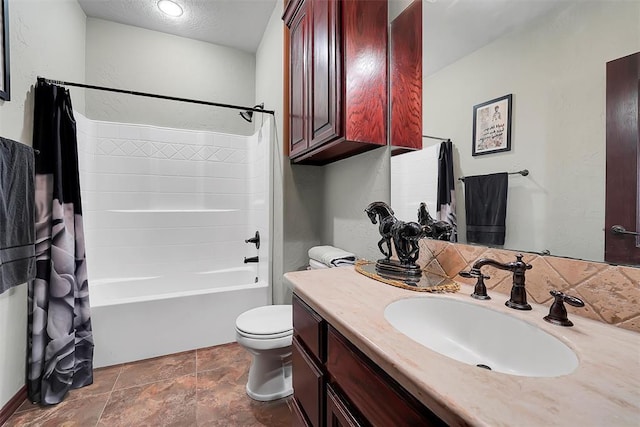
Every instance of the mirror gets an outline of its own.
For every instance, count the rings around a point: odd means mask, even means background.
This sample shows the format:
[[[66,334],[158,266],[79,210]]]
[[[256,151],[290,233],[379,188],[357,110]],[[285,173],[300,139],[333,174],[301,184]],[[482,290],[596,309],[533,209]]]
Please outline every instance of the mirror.
[[[605,165],[605,80],[606,62],[640,51],[640,2],[580,1],[554,2],[488,0],[481,2],[459,0],[439,0],[423,3],[423,134],[452,139],[454,148],[454,173],[456,177],[528,170],[529,176],[509,175],[505,249],[539,252],[548,251],[553,255],[603,262],[604,252]],[[437,158],[438,140],[423,138],[423,151],[392,157],[392,207],[399,194],[413,207],[402,220],[414,220],[419,201],[432,198],[429,208],[434,214],[437,175],[428,159]],[[512,94],[511,150],[472,157],[473,106]],[[455,180],[459,242],[465,243],[466,226],[463,181]]]

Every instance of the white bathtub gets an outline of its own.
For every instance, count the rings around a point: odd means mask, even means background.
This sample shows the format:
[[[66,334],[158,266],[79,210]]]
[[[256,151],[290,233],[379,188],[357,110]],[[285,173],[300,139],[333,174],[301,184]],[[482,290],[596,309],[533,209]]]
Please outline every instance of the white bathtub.
[[[92,310],[92,324],[95,343],[94,366],[99,367],[134,361],[194,349],[212,346],[235,341],[235,318],[248,309],[269,304],[270,289],[266,281],[256,282],[255,265],[239,268],[174,275],[114,278],[90,280],[90,299]]]

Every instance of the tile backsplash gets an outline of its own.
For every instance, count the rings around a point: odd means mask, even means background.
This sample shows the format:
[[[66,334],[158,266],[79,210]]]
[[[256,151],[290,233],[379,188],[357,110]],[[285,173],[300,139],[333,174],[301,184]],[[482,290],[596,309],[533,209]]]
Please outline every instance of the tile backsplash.
[[[566,305],[569,314],[586,317],[640,333],[640,268],[610,265],[603,263],[523,253],[523,260],[534,267],[526,272],[526,289],[529,298],[537,303],[550,305],[552,298],[548,291],[559,290],[567,294],[577,296],[585,302],[585,307],[577,308]],[[441,271],[458,281],[474,285],[475,279],[466,279],[457,275],[461,271],[469,269],[478,258],[491,258],[501,262],[510,262],[515,260],[516,251],[507,250],[425,239],[420,240],[420,256],[418,262],[422,268],[427,267],[433,271]],[[512,273],[486,265],[481,271],[491,278],[484,281],[490,291],[509,295],[512,283]]]

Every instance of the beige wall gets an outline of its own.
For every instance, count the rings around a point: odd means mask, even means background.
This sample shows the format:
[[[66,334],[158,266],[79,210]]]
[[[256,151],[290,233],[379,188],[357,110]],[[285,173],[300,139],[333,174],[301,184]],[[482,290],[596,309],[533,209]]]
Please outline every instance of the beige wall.
[[[547,249],[553,254],[595,260],[603,260],[604,193],[605,173],[605,63],[640,50],[640,2],[570,2],[558,12],[544,17],[484,47],[429,77],[424,80],[424,105],[423,128],[425,134],[449,137],[454,143],[455,176],[473,175],[528,169],[531,175],[526,178],[515,176],[509,178],[506,248],[539,251]],[[471,157],[472,106],[507,94],[513,94],[512,148],[510,152]],[[459,235],[465,236],[464,191],[459,180],[456,187],[457,196]]]
[[[266,29],[261,42],[256,53],[256,103],[264,102],[266,109],[275,110],[275,131],[272,139],[273,143],[270,152],[271,183],[272,195],[271,204],[273,220],[271,234],[271,260],[271,278],[273,302],[277,304],[283,302],[284,291],[282,287],[283,259],[283,176],[284,163],[282,133],[283,125],[283,49],[284,25],[281,19],[283,7],[281,2],[277,2]],[[271,116],[264,115],[265,120]],[[256,126],[261,122],[256,121]]]
[[[86,80],[92,84],[192,99],[244,106],[253,106],[255,99],[255,55],[226,47],[107,21],[89,18],[86,27]],[[223,108],[96,91],[86,91],[86,116],[92,119],[132,123],[140,123],[179,128],[213,130],[221,132],[248,135],[253,133],[254,127],[238,116],[239,111]]]
[[[53,2],[46,0],[9,0],[9,11],[11,84],[11,102],[0,102],[0,135],[31,145],[33,121],[33,87],[37,76],[74,81],[84,81],[85,44],[84,37],[86,17],[75,0],[60,0]],[[4,406],[25,383],[27,304],[27,287],[25,283],[0,295],[0,407]],[[84,110],[83,92],[71,90],[74,107],[80,111]]]
[[[322,236],[324,241],[332,245],[354,253],[359,257],[374,260],[383,257],[376,246],[380,238],[377,225],[372,224],[364,210],[371,202],[378,201],[390,202],[390,151],[388,147],[383,147],[325,166],[323,220]]]

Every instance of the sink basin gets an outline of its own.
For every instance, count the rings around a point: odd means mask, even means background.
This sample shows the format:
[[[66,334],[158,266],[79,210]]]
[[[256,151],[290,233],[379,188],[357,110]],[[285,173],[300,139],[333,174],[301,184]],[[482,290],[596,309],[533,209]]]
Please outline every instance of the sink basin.
[[[395,301],[387,306],[384,313],[386,320],[399,331],[420,344],[443,355],[464,363],[507,374],[532,377],[553,377],[569,374],[578,367],[578,358],[570,348],[558,339],[533,325],[512,316],[472,303],[468,303],[444,297],[417,297]]]

